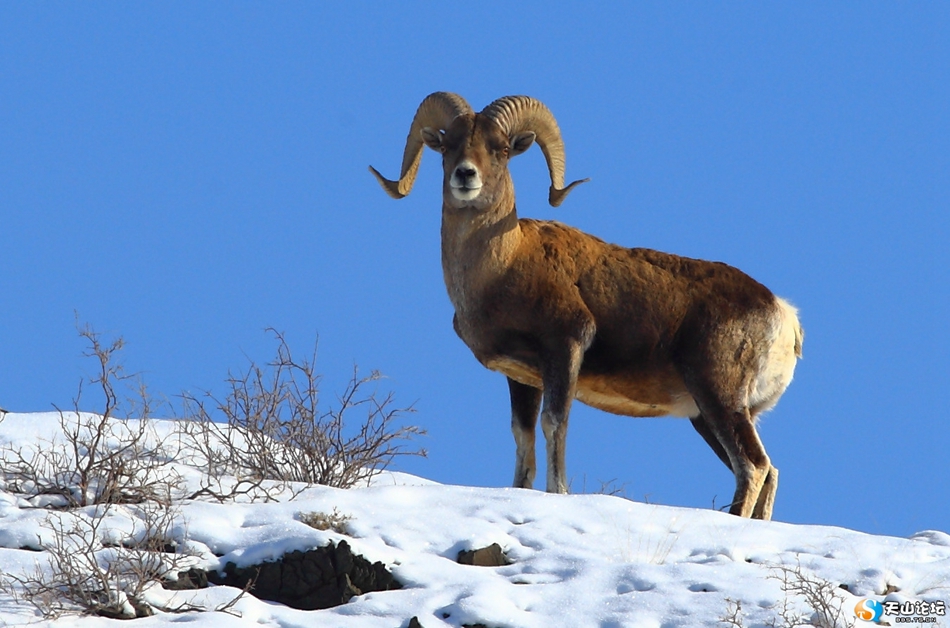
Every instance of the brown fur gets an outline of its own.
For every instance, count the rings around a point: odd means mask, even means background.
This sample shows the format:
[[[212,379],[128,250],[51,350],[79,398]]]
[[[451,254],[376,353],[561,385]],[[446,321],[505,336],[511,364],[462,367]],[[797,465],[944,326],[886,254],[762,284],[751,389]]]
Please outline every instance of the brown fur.
[[[531,487],[535,476],[534,436],[539,407],[547,446],[547,491],[566,492],[564,453],[571,401],[575,399],[611,413],[640,417],[672,415],[687,416],[720,459],[735,473],[737,486],[730,513],[770,519],[778,476],[753,425],[758,414],[774,405],[790,381],[796,357],[800,355],[802,333],[793,309],[756,281],[731,266],[643,249],[622,248],[557,222],[517,219],[508,159],[530,147],[534,133],[507,137],[494,121],[481,114],[464,113],[443,129],[423,129],[424,143],[443,154],[442,262],[447,290],[455,308],[454,329],[482,364],[507,375],[512,404],[512,426],[517,448],[514,486]],[[458,182],[477,170],[482,187],[459,191]]]

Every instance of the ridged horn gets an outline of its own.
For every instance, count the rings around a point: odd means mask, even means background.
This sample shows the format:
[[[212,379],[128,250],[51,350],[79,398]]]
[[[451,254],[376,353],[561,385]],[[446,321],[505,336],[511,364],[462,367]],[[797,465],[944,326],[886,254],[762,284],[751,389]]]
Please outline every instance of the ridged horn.
[[[424,145],[421,134],[423,128],[428,127],[444,131],[457,116],[474,112],[469,104],[459,95],[447,92],[435,92],[426,97],[419,106],[411,124],[405,147],[399,181],[387,180],[373,166],[368,167],[388,195],[396,199],[401,199],[410,193],[416,178]]]
[[[564,188],[565,156],[564,145],[558,125],[552,113],[542,102],[527,96],[505,96],[494,101],[480,113],[495,120],[510,138],[515,134],[530,131],[536,133],[536,140],[545,156],[551,179],[551,185],[549,189],[549,204],[554,207],[559,206],[574,187],[590,179],[576,180]]]

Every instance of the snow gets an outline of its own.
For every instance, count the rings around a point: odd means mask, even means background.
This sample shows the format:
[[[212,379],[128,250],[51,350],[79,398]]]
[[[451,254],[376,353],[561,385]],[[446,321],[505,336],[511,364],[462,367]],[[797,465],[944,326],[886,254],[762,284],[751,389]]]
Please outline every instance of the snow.
[[[876,536],[841,528],[746,520],[715,511],[644,504],[608,495],[552,495],[524,489],[447,486],[405,474],[384,472],[360,489],[308,488],[293,500],[224,504],[196,501],[182,503],[172,531],[195,555],[191,562],[205,568],[222,567],[228,560],[242,566],[342,540],[371,561],[382,561],[405,586],[400,590],[366,594],[332,610],[300,611],[245,596],[231,609],[234,615],[222,612],[162,613],[135,621],[138,626],[168,627],[186,620],[193,628],[269,626],[329,626],[345,628],[405,627],[414,615],[427,628],[481,623],[489,627],[642,627],[720,626],[733,601],[740,602],[744,626],[763,626],[776,619],[785,597],[778,567],[785,566],[848,588],[840,591],[847,617],[858,625],[873,625],[854,618],[853,608],[861,601],[950,601],[950,536],[940,531],[924,531],[907,538]],[[5,574],[26,575],[44,563],[44,553],[19,548],[40,546],[39,538],[52,532],[41,524],[50,514],[0,485],[0,565]],[[9,415],[0,424],[0,447],[48,446],[60,437],[57,413]],[[113,619],[72,616],[43,621],[30,606],[0,592],[0,626],[25,624],[85,628],[115,625]],[[233,599],[239,591],[225,586],[175,593],[154,586],[148,600],[215,608]],[[459,551],[483,547],[498,542],[513,563],[503,567],[464,566],[454,562]],[[121,505],[111,508],[102,533],[116,536],[140,528],[141,508]],[[344,533],[314,529],[299,521],[302,513],[334,511],[349,517]],[[173,428],[171,422],[154,421],[155,434],[168,435]],[[799,598],[792,598],[793,607],[807,617],[812,611]],[[181,476],[190,477],[186,461],[179,462]],[[943,615],[928,625],[950,625]],[[77,514],[92,516],[96,508],[88,507]]]

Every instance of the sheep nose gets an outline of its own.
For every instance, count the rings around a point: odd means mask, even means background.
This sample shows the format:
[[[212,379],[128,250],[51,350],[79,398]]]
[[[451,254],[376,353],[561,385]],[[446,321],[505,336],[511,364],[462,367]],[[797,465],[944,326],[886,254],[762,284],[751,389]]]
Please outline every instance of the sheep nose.
[[[456,169],[456,176],[460,179],[464,181],[468,179],[472,178],[476,175],[476,171],[473,167],[467,166],[461,166]]]

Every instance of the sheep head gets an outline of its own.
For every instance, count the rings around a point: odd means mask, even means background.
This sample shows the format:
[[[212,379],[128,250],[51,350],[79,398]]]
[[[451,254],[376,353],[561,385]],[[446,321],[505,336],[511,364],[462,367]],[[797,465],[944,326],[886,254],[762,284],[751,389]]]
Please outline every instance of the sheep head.
[[[443,154],[443,197],[446,204],[454,208],[470,207],[481,209],[492,206],[511,186],[507,163],[510,158],[523,153],[537,140],[546,159],[551,179],[548,203],[557,207],[575,186],[587,180],[578,180],[564,187],[564,147],[559,128],[549,109],[538,100],[524,96],[508,96],[497,99],[478,114],[474,113],[466,101],[455,93],[435,92],[422,101],[413,120],[405,148],[401,175],[398,181],[388,180],[372,167],[371,171],[388,194],[394,198],[402,198],[410,192],[418,170],[423,144]]]

